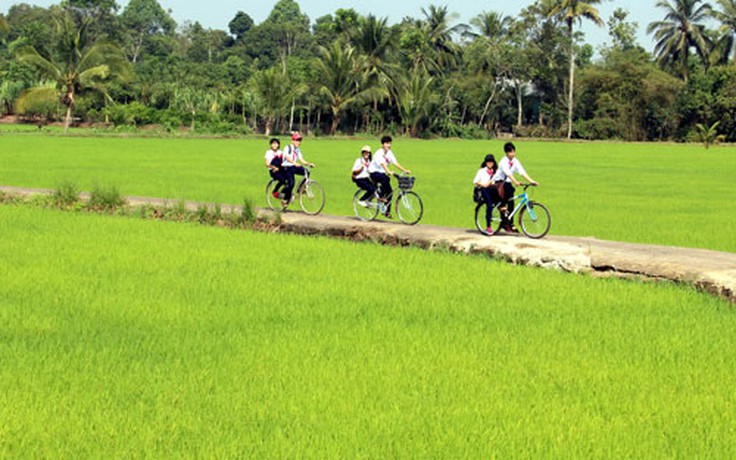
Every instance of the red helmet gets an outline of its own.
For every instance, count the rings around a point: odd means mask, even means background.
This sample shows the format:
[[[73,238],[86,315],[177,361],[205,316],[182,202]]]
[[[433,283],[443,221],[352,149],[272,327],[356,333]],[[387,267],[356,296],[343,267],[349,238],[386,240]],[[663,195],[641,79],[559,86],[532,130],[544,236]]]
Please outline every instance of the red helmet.
[[[291,137],[292,140],[302,140],[302,138],[301,134],[297,133],[293,133]]]

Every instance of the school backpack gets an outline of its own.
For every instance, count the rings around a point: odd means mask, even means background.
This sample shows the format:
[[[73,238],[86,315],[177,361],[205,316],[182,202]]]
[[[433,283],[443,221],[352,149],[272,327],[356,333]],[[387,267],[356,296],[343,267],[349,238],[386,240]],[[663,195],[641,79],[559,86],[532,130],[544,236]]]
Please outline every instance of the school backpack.
[[[481,191],[481,187],[475,186],[473,190],[473,200],[476,204],[477,203],[481,202],[483,199]]]

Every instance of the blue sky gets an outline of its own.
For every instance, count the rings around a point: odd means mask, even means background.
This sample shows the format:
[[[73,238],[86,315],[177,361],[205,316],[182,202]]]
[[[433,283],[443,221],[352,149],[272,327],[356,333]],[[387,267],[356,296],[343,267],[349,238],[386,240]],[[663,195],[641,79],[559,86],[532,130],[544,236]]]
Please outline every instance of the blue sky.
[[[331,13],[340,8],[353,8],[361,14],[371,13],[379,17],[387,17],[390,23],[397,22],[406,16],[421,17],[421,9],[433,4],[440,6],[446,5],[449,11],[458,14],[456,22],[466,22],[483,11],[498,11],[514,17],[533,0],[506,0],[502,1],[466,0],[445,1],[435,0],[297,0],[301,8],[313,21],[320,16]],[[246,0],[158,0],[163,7],[172,11],[173,18],[180,24],[186,20],[199,22],[205,27],[227,30],[227,25],[239,10],[246,12],[258,23],[266,18],[277,0],[250,1]],[[597,7],[605,21],[617,7],[630,11],[629,20],[638,23],[638,43],[650,51],[653,46],[651,38],[646,35],[646,27],[650,22],[662,19],[663,15],[655,6],[656,0],[603,0]],[[584,23],[582,30],[588,43],[597,46],[610,42],[606,28]],[[46,7],[59,3],[59,0],[26,0],[25,3]],[[6,13],[10,6],[22,2],[11,0],[0,0],[0,12]],[[127,0],[116,0],[122,9],[127,4]]]

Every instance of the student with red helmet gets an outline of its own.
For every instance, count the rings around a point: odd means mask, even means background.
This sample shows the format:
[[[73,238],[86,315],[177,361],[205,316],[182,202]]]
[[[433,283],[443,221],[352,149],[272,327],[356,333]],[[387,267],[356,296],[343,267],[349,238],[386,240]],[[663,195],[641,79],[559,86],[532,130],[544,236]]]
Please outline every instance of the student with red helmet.
[[[295,182],[295,175],[305,175],[304,166],[315,167],[315,164],[304,159],[301,150],[302,135],[296,132],[291,135],[291,144],[286,147],[283,152],[283,157],[282,166],[284,173],[285,180],[284,189],[284,197],[281,204],[285,207],[291,202]]]

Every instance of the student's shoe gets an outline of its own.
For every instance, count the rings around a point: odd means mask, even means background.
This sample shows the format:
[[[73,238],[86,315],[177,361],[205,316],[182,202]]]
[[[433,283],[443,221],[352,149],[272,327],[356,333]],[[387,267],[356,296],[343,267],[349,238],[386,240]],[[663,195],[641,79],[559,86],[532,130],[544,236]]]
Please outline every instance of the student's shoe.
[[[486,230],[487,235],[490,236],[494,234],[493,229],[490,227],[489,226]]]
[[[389,219],[392,219],[393,217],[391,213],[390,212],[386,212],[388,213],[385,213],[385,217]]]
[[[274,198],[280,198],[280,193],[278,191],[274,191],[272,194]]]
[[[359,206],[364,207],[368,207],[368,203],[365,201],[359,200],[358,203]]]
[[[282,200],[281,202],[282,208],[287,208],[289,204],[290,203],[286,200]]]

